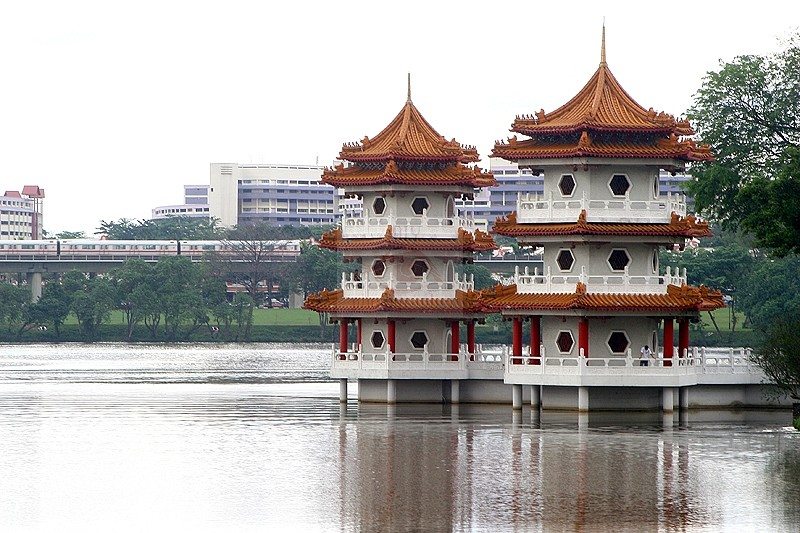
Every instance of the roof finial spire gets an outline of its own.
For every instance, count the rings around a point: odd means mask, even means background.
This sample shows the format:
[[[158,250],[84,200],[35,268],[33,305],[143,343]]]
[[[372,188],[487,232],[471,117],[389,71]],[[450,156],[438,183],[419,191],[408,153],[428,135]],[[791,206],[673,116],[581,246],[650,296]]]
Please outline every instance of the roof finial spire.
[[[409,71],[408,75],[407,88],[407,101],[411,103],[411,75]]]
[[[606,57],[605,24],[605,17],[603,17],[602,31],[601,50],[601,58],[600,65],[605,67],[606,63]]]

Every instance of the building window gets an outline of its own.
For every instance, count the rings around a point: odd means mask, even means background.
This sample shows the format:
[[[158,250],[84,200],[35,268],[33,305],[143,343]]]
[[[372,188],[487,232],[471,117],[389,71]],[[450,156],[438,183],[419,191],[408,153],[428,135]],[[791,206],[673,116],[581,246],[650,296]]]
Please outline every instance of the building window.
[[[414,349],[421,350],[425,348],[428,342],[428,337],[426,331],[414,331],[410,339],[411,344]]]
[[[560,250],[556,259],[558,266],[561,271],[570,271],[575,261],[574,256],[571,250],[567,249]]]
[[[614,196],[625,196],[630,189],[631,188],[631,184],[627,176],[623,174],[615,174],[609,181],[609,187],[611,191]]]
[[[612,331],[607,340],[608,347],[611,353],[615,355],[624,355],[630,345],[630,341],[627,335],[624,331]]]
[[[378,349],[384,346],[385,339],[383,333],[380,331],[374,331],[371,336],[370,340],[372,347]]]
[[[377,215],[381,215],[385,212],[386,204],[384,197],[377,197],[373,202],[373,212]]]
[[[375,276],[380,277],[385,273],[385,261],[378,259],[380,260],[376,260],[372,263],[371,270]]]
[[[570,197],[573,195],[576,185],[574,177],[570,174],[565,174],[561,176],[558,185],[558,187],[562,195],[563,196]]]
[[[429,271],[429,266],[426,261],[422,260],[415,260],[412,265],[411,268],[412,273],[417,277],[421,277]]]
[[[631,259],[626,249],[613,249],[608,256],[607,261],[612,271],[624,271],[629,264]]]
[[[564,331],[560,331],[556,339],[556,345],[558,349],[561,354],[570,354],[574,345],[574,339],[571,332],[567,330],[562,330]]]
[[[429,207],[429,203],[425,197],[417,197],[412,201],[411,205],[413,212],[417,215],[423,215]]]

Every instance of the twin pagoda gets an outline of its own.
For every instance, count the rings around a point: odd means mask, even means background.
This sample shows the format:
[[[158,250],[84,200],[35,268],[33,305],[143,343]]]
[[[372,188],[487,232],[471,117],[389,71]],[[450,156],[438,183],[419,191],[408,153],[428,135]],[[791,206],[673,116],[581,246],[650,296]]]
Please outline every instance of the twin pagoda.
[[[687,215],[684,195],[660,196],[659,170],[682,171],[687,162],[710,160],[710,150],[686,138],[694,134],[689,122],[642,107],[626,93],[607,66],[604,37],[599,68],[575,97],[554,111],[516,117],[510,129],[517,135],[496,144],[492,153],[544,177],[544,195],[520,194],[516,212],[493,223],[493,233],[517,239],[521,246],[544,248],[542,271],[516,271],[513,282],[476,293],[470,278],[458,275],[458,264],[471,261],[472,253],[494,249],[492,237],[476,229],[473,221],[458,215],[455,198],[472,198],[475,188],[495,185],[494,177],[468,165],[479,161],[476,150],[439,136],[409,99],[393,121],[374,138],[344,146],[339,157],[349,163],[324,172],[323,181],[363,200],[363,213],[344,217],[341,226],[323,237],[320,246],[342,252],[347,260],[356,261],[359,268],[342,279],[342,288],[309,296],[305,307],[328,314],[340,324],[340,342],[334,354],[331,376],[340,379],[345,400],[347,378],[359,380],[359,400],[393,403],[403,401],[508,401],[509,384],[517,407],[527,395],[534,406],[548,396],[547,405],[588,410],[590,388],[593,406],[618,407],[622,389],[638,387],[638,404],[671,410],[692,380],[681,380],[672,368],[689,355],[689,321],[697,321],[700,312],[724,306],[721,293],[687,285],[685,272],[661,271],[659,249],[684,245],[686,239],[711,235],[707,224]],[[499,313],[512,324],[509,352],[492,357],[475,344],[475,324],[488,313]],[[655,354],[650,368],[639,368],[640,351],[645,346]],[[606,368],[592,376],[592,365]]]

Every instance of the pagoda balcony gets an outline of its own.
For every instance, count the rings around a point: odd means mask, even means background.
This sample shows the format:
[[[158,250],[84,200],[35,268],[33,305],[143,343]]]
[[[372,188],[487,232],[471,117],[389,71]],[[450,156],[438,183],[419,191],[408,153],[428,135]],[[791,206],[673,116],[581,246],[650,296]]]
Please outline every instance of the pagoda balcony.
[[[649,359],[647,366],[642,366],[638,354],[634,355],[629,348],[625,355],[606,357],[564,356],[553,349],[554,354],[546,353],[546,345],[540,345],[540,357],[531,356],[529,348],[522,356],[512,356],[507,346],[503,348],[505,373],[504,377],[505,383],[577,386],[683,386],[701,384],[762,384],[766,379],[762,370],[752,360],[750,348],[726,348],[692,347],[680,358],[678,347],[674,347],[675,358],[664,358],[662,350]]]
[[[420,279],[405,281],[400,281],[387,274],[384,279],[371,276],[362,280],[356,278],[356,273],[350,273],[342,273],[341,285],[345,298],[380,298],[386,289],[393,290],[396,298],[455,298],[457,290],[468,292],[474,290],[474,276],[465,274],[461,277],[457,275],[455,281],[428,281],[426,272]]]
[[[454,239],[458,237],[458,233],[460,228],[472,233],[479,228],[472,216],[457,216],[441,218],[430,217],[425,214],[418,216],[368,216],[364,213],[358,214],[352,214],[345,212],[342,216],[342,238],[380,238],[385,236],[388,226],[392,226],[392,235],[396,238],[421,238]]]
[[[587,293],[633,294],[666,294],[668,285],[680,286],[687,283],[686,269],[681,273],[677,268],[674,273],[668,266],[664,275],[629,275],[627,267],[621,274],[599,275],[587,275],[585,265],[578,274],[560,273],[552,273],[550,267],[546,268],[544,273],[540,274],[537,267],[532,274],[526,266],[522,272],[517,266],[513,277],[507,280],[516,284],[518,293],[534,294],[557,293],[567,294],[576,292],[577,283],[584,283]]]
[[[545,196],[534,194],[520,194],[517,201],[517,223],[528,223],[574,222],[579,219],[582,211],[586,211],[586,223],[670,223],[673,212],[682,217],[686,217],[686,203],[684,194],[670,194],[667,198],[652,200],[631,200],[627,192],[624,198],[605,200],[588,199],[585,193],[579,198],[569,198],[555,197],[551,191]]]
[[[379,352],[362,352],[356,344],[350,344],[347,351],[342,353],[336,345],[332,350],[331,377],[342,378],[442,379],[491,379],[502,380],[504,364],[502,347],[486,350],[481,344],[476,345],[473,353],[469,353],[466,343],[459,346],[459,354],[428,352],[426,349],[410,353],[392,353],[387,348]]]

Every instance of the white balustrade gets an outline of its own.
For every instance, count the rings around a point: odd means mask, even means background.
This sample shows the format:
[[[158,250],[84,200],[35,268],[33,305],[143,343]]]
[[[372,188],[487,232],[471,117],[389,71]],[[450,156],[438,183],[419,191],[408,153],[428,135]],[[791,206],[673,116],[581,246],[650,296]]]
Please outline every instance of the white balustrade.
[[[345,298],[379,298],[387,288],[393,290],[396,298],[455,298],[455,290],[468,291],[474,290],[474,276],[470,274],[459,275],[452,281],[430,281],[427,277],[427,271],[420,279],[403,281],[396,280],[391,272],[387,273],[384,277],[378,277],[370,276],[363,280],[357,279],[356,273],[342,273],[341,285]]]
[[[395,238],[457,238],[459,227],[472,233],[479,227],[471,215],[447,217],[429,217],[425,212],[419,216],[366,216],[362,214],[354,214],[343,213],[342,220],[342,237],[347,238],[379,238],[384,236],[388,226],[392,226],[392,233]]]
[[[579,274],[561,273],[553,273],[550,267],[546,268],[544,273],[540,274],[537,267],[531,274],[527,266],[521,272],[519,266],[515,268],[513,279],[519,293],[537,294],[546,293],[575,293],[577,283],[583,283],[586,287],[587,293],[644,294],[666,294],[668,285],[675,285],[680,286],[686,283],[686,269],[681,273],[677,268],[673,275],[672,269],[668,266],[664,275],[629,275],[627,266],[622,274],[598,275],[588,275],[583,265]]]
[[[642,365],[639,357],[633,357],[630,350],[623,356],[610,357],[546,355],[543,350],[541,357],[530,357],[529,353],[522,357],[510,355],[506,350],[506,374],[569,376],[580,375],[605,375],[637,377],[679,375],[722,375],[743,374],[760,376],[763,372],[751,359],[752,350],[748,348],[691,348],[685,357],[678,357],[677,347],[672,358],[664,358],[662,349],[655,357],[648,358],[648,365]]]
[[[584,192],[580,198],[568,198],[554,197],[552,191],[545,196],[532,193],[520,194],[517,201],[517,222],[522,223],[565,222],[576,222],[584,209],[587,214],[587,222],[648,223],[665,223],[670,221],[673,212],[680,216],[686,216],[685,194],[672,193],[665,198],[650,200],[631,200],[628,193],[624,197],[607,200],[589,199]]]

